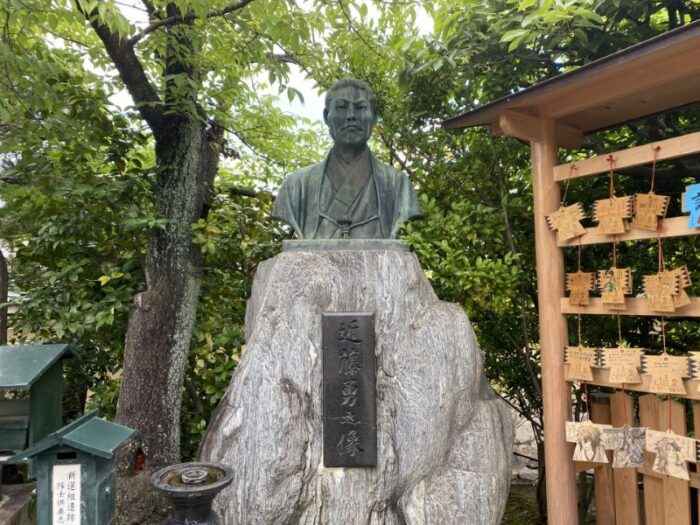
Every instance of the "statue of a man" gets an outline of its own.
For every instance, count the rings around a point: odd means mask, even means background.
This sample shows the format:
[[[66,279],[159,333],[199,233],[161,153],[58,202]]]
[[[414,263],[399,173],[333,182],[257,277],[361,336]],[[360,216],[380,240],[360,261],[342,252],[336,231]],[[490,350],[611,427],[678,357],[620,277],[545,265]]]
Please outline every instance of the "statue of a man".
[[[292,226],[300,239],[353,238],[357,239],[396,238],[401,223],[422,216],[422,211],[415,192],[407,175],[391,166],[377,160],[368,149],[367,142],[377,118],[375,94],[366,83],[353,79],[343,79],[335,83],[326,94],[324,117],[334,144],[326,159],[319,163],[304,168],[288,176],[280,189],[272,214]]]

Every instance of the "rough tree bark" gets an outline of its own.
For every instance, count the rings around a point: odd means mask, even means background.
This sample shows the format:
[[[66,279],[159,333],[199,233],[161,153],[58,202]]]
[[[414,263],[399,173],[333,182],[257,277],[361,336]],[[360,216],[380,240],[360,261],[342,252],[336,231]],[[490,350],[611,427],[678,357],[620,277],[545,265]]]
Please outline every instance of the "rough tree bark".
[[[148,472],[180,460],[180,416],[184,371],[196,314],[201,279],[202,257],[199,248],[192,243],[191,225],[206,214],[208,197],[211,193],[218,164],[221,138],[218,127],[212,123],[197,102],[198,72],[195,65],[199,51],[190,39],[194,18],[189,15],[183,17],[171,3],[155,29],[166,32],[167,49],[157,58],[165,64],[163,75],[166,79],[183,74],[194,81],[185,96],[169,79],[159,92],[151,83],[133,47],[139,39],[126,40],[111,32],[94,13],[83,13],[99,37],[144,120],[153,132],[158,174],[154,194],[157,216],[165,221],[165,226],[151,234],[145,264],[146,290],[134,296],[126,336],[121,385],[116,420],[138,431],[137,437],[122,450],[119,460],[119,473],[122,477],[134,471],[135,461]],[[142,498],[137,480],[125,485],[136,499]],[[128,496],[120,496],[122,510],[132,505]],[[231,6],[244,6],[249,0]]]

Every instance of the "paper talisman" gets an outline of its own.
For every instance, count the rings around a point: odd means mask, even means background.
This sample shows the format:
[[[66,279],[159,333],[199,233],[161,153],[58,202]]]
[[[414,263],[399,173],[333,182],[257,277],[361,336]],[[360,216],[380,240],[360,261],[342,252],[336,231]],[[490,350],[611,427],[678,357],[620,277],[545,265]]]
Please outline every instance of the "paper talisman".
[[[593,290],[594,288],[595,281],[593,272],[586,272],[578,271],[576,272],[566,274],[566,289],[570,292],[569,299],[570,305],[576,306],[580,305],[583,306],[588,305],[590,301],[589,292]]]
[[[670,201],[670,197],[662,195],[658,195],[653,192],[645,194],[636,194],[634,197],[634,217],[632,221],[632,226],[639,229],[657,231],[658,221],[659,218],[665,218]]]
[[[608,309],[621,310],[625,310],[625,295],[632,293],[632,276],[630,268],[620,268],[612,267],[612,268],[598,271],[598,287],[600,291],[603,305]]]
[[[579,346],[565,347],[565,361],[568,365],[565,370],[565,380],[570,381],[593,381],[592,367],[598,366],[598,349]]]
[[[676,308],[673,298],[680,295],[680,279],[677,274],[670,272],[659,272],[656,274],[643,276],[643,287],[645,296],[651,310],[659,312],[674,312]]]
[[[623,427],[603,430],[606,449],[613,450],[613,468],[636,468],[643,467],[645,463],[645,453],[644,455],[647,428],[643,427],[631,427],[625,425]]]
[[[646,374],[651,376],[649,391],[653,393],[662,394],[671,394],[686,395],[683,379],[690,376],[689,365],[689,360],[687,356],[673,356],[666,354],[660,355],[643,355],[641,361],[641,366],[640,370],[642,374]]]
[[[604,368],[609,368],[610,370],[608,382],[616,384],[634,384],[642,382],[639,372],[641,364],[642,348],[631,348],[618,346],[614,348],[602,348],[600,354],[600,366]]]
[[[596,200],[594,204],[594,221],[598,222],[597,233],[602,234],[620,234],[626,232],[629,228],[628,219],[631,218],[633,210],[633,197],[629,196],[617,197],[614,196],[608,199]]]
[[[665,273],[669,273],[678,276],[679,280],[679,293],[680,294],[673,296],[673,300],[675,308],[680,308],[691,303],[690,299],[685,289],[691,286],[692,282],[691,281],[689,271],[685,265],[672,270],[665,270]]]
[[[566,207],[562,206],[556,211],[547,215],[546,218],[550,230],[557,231],[558,242],[563,242],[568,240],[585,234],[585,228],[581,225],[580,221],[585,218],[585,214],[582,203],[575,203]]]
[[[576,444],[572,460],[577,461],[607,463],[609,462],[605,450],[605,444],[603,430],[612,428],[612,425],[599,424],[595,424],[589,421],[583,422],[566,422],[566,441],[571,442]]]
[[[661,431],[647,430],[646,435],[646,450],[656,454],[652,470],[661,474],[685,480],[689,480],[688,471],[686,461],[697,462],[697,441],[691,438],[684,436],[678,435],[669,430],[665,432]]]
[[[685,213],[690,213],[689,222],[689,228],[695,228],[700,227],[700,184],[695,184],[686,187],[686,192],[682,194],[681,203],[682,201],[682,211]]]

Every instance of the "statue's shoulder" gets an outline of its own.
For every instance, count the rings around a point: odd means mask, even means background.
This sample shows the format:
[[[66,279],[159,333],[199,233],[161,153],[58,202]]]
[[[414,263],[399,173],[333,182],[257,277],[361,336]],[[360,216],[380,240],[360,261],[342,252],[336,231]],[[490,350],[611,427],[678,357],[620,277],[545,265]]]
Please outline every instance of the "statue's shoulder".
[[[320,162],[306,166],[289,174],[285,179],[285,184],[292,185],[302,185],[308,181],[312,176],[323,175],[325,160]]]

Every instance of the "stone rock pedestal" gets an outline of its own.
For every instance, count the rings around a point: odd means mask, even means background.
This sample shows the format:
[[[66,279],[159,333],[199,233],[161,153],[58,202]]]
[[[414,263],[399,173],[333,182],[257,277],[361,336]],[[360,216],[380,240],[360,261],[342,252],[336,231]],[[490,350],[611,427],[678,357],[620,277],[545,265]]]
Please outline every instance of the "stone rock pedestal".
[[[259,266],[247,312],[247,349],[207,431],[200,454],[201,460],[227,464],[234,469],[234,482],[220,494],[214,505],[226,525],[261,524],[385,524],[458,525],[497,524],[501,520],[510,485],[513,430],[507,405],[496,396],[483,375],[482,358],[471,325],[461,307],[438,300],[416,258],[398,241],[365,243],[362,250],[350,250],[352,243],[334,242],[305,244],[288,243],[283,253]],[[377,468],[327,468],[323,466],[321,320],[324,312],[375,312],[378,461]]]

